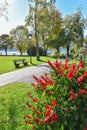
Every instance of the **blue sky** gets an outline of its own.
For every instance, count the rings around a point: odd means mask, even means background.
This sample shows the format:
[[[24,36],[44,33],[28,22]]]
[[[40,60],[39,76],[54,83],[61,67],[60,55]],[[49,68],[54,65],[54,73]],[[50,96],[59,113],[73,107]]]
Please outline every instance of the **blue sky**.
[[[79,6],[81,8],[83,16],[86,17],[87,15],[87,0],[56,0],[56,6],[60,11],[61,12],[62,12],[64,16],[67,15],[69,15],[75,12]]]
[[[9,4],[8,11],[8,15],[9,21],[6,21],[4,17],[0,17],[0,35],[4,33],[10,34],[9,33],[9,31],[13,28],[14,28],[18,25],[24,25],[25,23],[25,17],[28,13],[28,0],[7,0]],[[64,16],[69,15],[75,12],[79,6],[81,8],[83,16],[86,17],[87,17],[87,0],[56,0],[56,6],[62,14]],[[4,0],[0,0],[1,3]]]

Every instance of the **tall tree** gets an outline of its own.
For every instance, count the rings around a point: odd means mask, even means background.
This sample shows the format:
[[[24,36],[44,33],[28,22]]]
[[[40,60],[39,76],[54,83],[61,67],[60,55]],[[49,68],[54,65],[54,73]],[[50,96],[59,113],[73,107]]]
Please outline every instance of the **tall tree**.
[[[69,43],[67,45],[67,49],[69,49],[69,45],[71,41],[75,44],[77,49],[74,51],[76,52],[78,48],[78,46],[81,46],[83,41],[84,33],[84,20],[82,16],[81,11],[79,8],[75,13],[69,16],[66,16],[64,19],[64,25],[63,25],[66,31],[66,36],[69,38],[66,40],[70,40],[66,43]]]
[[[38,40],[39,35],[39,31],[41,27],[40,28],[41,24],[38,24],[42,21],[41,17],[45,18],[44,15],[45,17],[44,12],[42,16],[42,13],[40,18],[40,9],[44,7],[44,9],[47,5],[51,5],[48,7],[52,7],[53,4],[54,6],[55,0],[28,0],[29,2],[29,13],[27,17],[26,16],[26,21],[27,25],[33,26],[35,33],[36,44],[37,52],[37,60],[41,59],[39,57],[39,42],[38,44],[39,40],[38,42],[39,38]]]
[[[49,6],[51,5],[47,6],[45,10],[42,8],[43,11],[40,10],[40,13],[42,13],[42,11],[45,17],[43,17],[41,22],[40,23],[42,22],[42,26],[39,27],[40,36],[41,34],[42,36],[42,40],[44,44],[44,49],[46,45],[47,46],[45,43],[46,43],[47,39],[49,39],[49,41],[54,41],[55,39],[58,35],[62,28],[62,16],[60,12],[53,6],[52,5],[51,10],[49,10]],[[40,17],[41,19],[41,14]]]
[[[20,51],[20,55],[22,55],[22,53],[26,51],[27,47],[28,39],[27,40],[28,36],[28,31],[24,26],[20,25],[21,26],[18,26],[14,29],[11,30],[10,33],[13,38],[14,43],[18,50]]]
[[[87,44],[87,34],[84,39],[84,43]]]
[[[57,49],[57,53],[58,53],[60,52],[59,48],[60,50],[60,46],[64,46],[66,41],[65,30],[62,28],[60,32],[55,35],[57,36],[53,39],[50,39],[49,43],[48,41],[49,46],[50,46]]]

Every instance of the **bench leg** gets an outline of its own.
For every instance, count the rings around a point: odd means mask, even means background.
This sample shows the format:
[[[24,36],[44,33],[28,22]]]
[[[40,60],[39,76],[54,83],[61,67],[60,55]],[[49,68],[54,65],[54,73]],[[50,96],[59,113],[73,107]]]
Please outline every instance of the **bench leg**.
[[[15,67],[18,68],[19,68],[19,64],[16,64]]]
[[[23,62],[24,66],[25,66],[29,65],[28,64],[26,61],[24,64]]]

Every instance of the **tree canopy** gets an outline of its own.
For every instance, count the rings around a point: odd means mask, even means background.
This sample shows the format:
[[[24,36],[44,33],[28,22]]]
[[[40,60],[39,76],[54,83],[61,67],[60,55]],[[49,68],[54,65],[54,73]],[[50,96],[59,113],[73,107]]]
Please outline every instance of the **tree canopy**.
[[[21,56],[22,54],[22,53],[26,51],[27,47],[28,40],[27,39],[28,35],[28,31],[23,25],[19,25],[21,26],[17,26],[14,30],[13,28],[10,32],[10,34],[13,38],[14,43],[17,48],[20,52]]]

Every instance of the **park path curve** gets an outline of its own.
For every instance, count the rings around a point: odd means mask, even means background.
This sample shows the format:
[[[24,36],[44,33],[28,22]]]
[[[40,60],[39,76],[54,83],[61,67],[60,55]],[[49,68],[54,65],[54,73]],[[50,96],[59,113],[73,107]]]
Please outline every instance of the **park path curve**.
[[[49,66],[47,63],[43,63],[45,64],[35,66],[31,66],[31,67],[24,68],[14,71],[6,73],[0,75],[0,86],[1,86],[12,83],[17,82],[26,82],[30,83],[34,81],[34,79],[32,77],[33,74],[37,76],[38,77],[45,72],[49,72],[50,71]]]

